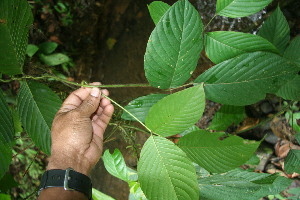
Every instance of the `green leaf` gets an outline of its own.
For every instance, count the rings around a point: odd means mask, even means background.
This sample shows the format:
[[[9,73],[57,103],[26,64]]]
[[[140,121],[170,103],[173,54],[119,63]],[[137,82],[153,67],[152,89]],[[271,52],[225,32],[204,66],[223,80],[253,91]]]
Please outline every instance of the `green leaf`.
[[[300,119],[300,112],[295,112],[297,113],[293,113],[289,116],[285,118],[287,118],[290,125],[296,132],[300,132],[300,124],[298,124],[298,122]]]
[[[106,150],[102,158],[104,162],[104,165],[107,171],[112,175],[122,180],[127,182],[129,181],[127,167],[121,152],[117,149],[115,149],[113,154],[110,154],[109,150]]]
[[[24,62],[26,50],[28,39],[28,31],[33,21],[32,13],[29,5],[26,0],[1,0],[0,3],[0,51],[0,72],[6,74],[13,75],[22,73],[22,69]]]
[[[11,200],[11,196],[7,194],[0,194],[0,199],[3,200]]]
[[[290,39],[290,31],[288,23],[286,19],[281,11],[279,7],[277,7],[277,8],[264,23],[260,29],[258,33],[258,35],[264,38],[265,38],[275,45],[280,52],[283,53]]]
[[[50,144],[51,142],[50,137],[51,133],[50,132],[53,118],[61,105],[61,101],[57,95],[49,88],[45,85],[34,81],[30,81],[26,82],[21,82],[21,86],[18,94],[17,103],[17,109],[19,113],[22,123],[25,129],[28,134],[32,139],[37,146],[48,155],[50,154]]]
[[[49,55],[40,54],[39,57],[41,61],[50,66],[54,66],[62,64],[70,61],[70,59],[67,55],[60,53],[57,53]]]
[[[8,193],[11,188],[19,186],[18,185],[18,183],[17,183],[9,172],[7,172],[2,178],[0,181],[0,191],[3,192]]]
[[[292,194],[294,195],[289,197],[286,199],[293,200],[299,200],[300,198],[300,188],[299,187],[297,188],[292,188],[288,190],[287,191],[288,194]]]
[[[0,162],[0,179],[2,179],[2,178],[8,170],[9,168],[9,166],[12,160],[12,150],[8,143],[4,143],[1,139],[0,142],[0,153],[1,157]]]
[[[171,6],[161,1],[155,1],[151,3],[150,4],[148,7],[149,12],[151,17],[155,24],[157,24],[161,18]]]
[[[289,60],[294,62],[298,64],[300,66],[300,36],[297,36],[296,38],[292,40],[290,44],[286,49],[283,55],[283,56]]]
[[[205,42],[206,42],[205,49],[207,56],[216,64],[234,57],[241,54],[249,52],[260,51],[266,51],[270,52],[279,53],[275,46],[267,40],[261,37],[256,35],[239,32],[227,31],[218,31],[214,32],[207,32]]]
[[[95,200],[115,200],[115,199],[105,194],[94,188],[92,188],[92,199]]]
[[[287,173],[291,174],[295,172],[296,173],[300,173],[300,150],[290,149],[290,150],[286,158],[285,159],[284,168]]]
[[[146,118],[145,122],[147,127],[151,129],[155,133],[165,137],[180,133],[187,129],[196,123],[201,117],[203,113],[205,105],[205,96],[203,88],[203,84],[202,84],[181,91],[170,95],[162,99],[155,104],[150,110]]]
[[[39,47],[35,45],[31,44],[29,44],[27,45],[26,54],[30,57],[32,57],[34,54],[35,56],[35,54],[39,49]]]
[[[203,44],[202,39],[202,29],[203,25],[201,19],[197,10],[190,4],[188,0],[179,0],[165,13],[154,29],[149,38],[144,59],[144,66],[146,77],[150,84],[154,87],[165,89],[180,86],[191,77],[192,72],[194,71],[198,61]]]
[[[168,95],[166,94],[151,94],[149,95],[140,97],[131,101],[125,108],[127,110],[141,121],[144,122],[146,117],[147,116],[150,109],[153,105],[166,96]],[[121,117],[122,119],[135,121],[135,119],[126,112],[124,110],[123,113]]]
[[[200,75],[194,82],[198,83],[203,82],[205,83],[205,94],[208,99],[223,104],[241,106],[252,104],[260,100],[265,98],[266,93],[276,93],[279,88],[285,83],[295,77],[299,70],[297,66],[284,58],[275,54],[267,52],[255,52],[251,53],[246,53],[218,64],[209,69]]]
[[[233,124],[238,125],[245,117],[246,116],[245,111],[245,107],[235,106],[227,105],[223,105],[216,113],[209,127],[208,128],[212,130],[223,131],[225,131],[229,126]]]
[[[249,172],[239,169],[223,174],[219,175],[219,174],[204,178],[199,179],[200,193],[200,200],[224,200],[224,198],[232,200],[241,200],[239,199],[248,200],[256,200],[268,195],[273,194],[278,194],[289,186],[292,181],[283,177],[260,173]]]
[[[13,141],[14,141],[13,137],[15,133],[13,119],[12,114],[5,100],[4,95],[1,89],[0,90],[0,131],[0,141],[2,141],[2,143],[9,145],[7,146],[12,146]]]
[[[200,130],[200,128],[195,125],[192,126],[181,133],[179,134],[182,136],[183,136],[195,131]]]
[[[129,198],[127,199],[132,200],[147,200],[146,196],[145,195],[141,189],[140,184],[137,182],[131,182],[130,184],[129,182],[130,191]]]
[[[138,174],[141,187],[147,198],[161,200],[169,199],[176,200],[199,199],[199,192],[195,169],[191,161],[186,157],[185,153],[172,142],[164,138],[157,136],[150,136],[144,145],[141,151],[141,156],[138,165]]]
[[[300,101],[300,86],[299,88],[300,82],[300,75],[296,75],[293,79],[290,80],[280,88],[276,94],[277,95],[287,100],[291,100]]]
[[[58,46],[58,44],[54,42],[44,42],[39,45],[40,51],[44,54],[50,54],[54,52]]]
[[[299,132],[295,134],[295,138],[297,141],[299,145],[300,143],[300,132]]]
[[[186,153],[191,160],[210,172],[216,173],[220,173],[228,171],[237,167],[243,164],[248,160],[249,160],[258,147],[260,142],[245,140],[237,136],[231,136],[224,133],[211,133],[207,131],[203,130],[199,130],[184,136],[180,139],[178,144],[181,149]]]
[[[217,0],[216,11],[218,15],[232,18],[243,17],[251,15],[258,12],[268,5],[273,0]]]

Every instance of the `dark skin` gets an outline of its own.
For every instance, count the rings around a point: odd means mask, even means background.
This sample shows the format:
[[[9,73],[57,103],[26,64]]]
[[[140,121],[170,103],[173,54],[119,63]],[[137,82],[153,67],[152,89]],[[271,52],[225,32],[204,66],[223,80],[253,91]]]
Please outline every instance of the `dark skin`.
[[[53,121],[51,132],[52,139],[51,156],[46,170],[57,169],[62,169],[64,170],[71,167],[76,171],[89,176],[92,169],[101,157],[103,149],[103,135],[114,111],[114,107],[108,99],[101,97],[101,93],[108,95],[108,90],[100,90],[97,88],[80,88],[69,95],[56,115]],[[42,190],[38,199],[41,200],[56,200],[60,199],[64,200],[73,199],[83,200],[88,199],[84,194],[76,191],[67,191],[60,187],[54,187]],[[99,85],[101,83],[92,83],[95,85]]]

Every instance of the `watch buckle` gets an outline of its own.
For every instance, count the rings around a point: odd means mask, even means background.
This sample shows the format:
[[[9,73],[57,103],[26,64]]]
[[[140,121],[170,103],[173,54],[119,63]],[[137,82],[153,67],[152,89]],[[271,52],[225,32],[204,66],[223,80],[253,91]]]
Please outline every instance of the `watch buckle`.
[[[71,188],[70,188],[68,184],[71,177],[70,178],[69,174],[71,170],[74,171],[72,168],[67,168],[65,173],[64,182],[64,186],[63,184],[64,190],[75,190]]]

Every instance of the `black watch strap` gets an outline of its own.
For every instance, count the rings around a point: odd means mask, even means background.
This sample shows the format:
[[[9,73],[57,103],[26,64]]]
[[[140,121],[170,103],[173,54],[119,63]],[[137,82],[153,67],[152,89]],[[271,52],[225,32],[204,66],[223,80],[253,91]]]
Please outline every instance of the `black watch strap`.
[[[89,198],[87,199],[91,199],[92,195],[92,185],[91,181],[89,177],[85,175],[75,171],[71,168],[69,168],[65,170],[55,169],[46,171],[43,175],[41,181],[40,188],[39,186],[39,191],[40,191],[46,188],[53,187],[64,187],[65,190],[75,190],[83,193]]]

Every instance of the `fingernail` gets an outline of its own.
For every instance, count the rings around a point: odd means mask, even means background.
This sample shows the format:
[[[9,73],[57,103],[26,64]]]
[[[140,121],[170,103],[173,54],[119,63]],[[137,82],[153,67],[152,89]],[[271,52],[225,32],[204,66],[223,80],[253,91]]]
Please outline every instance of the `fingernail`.
[[[100,90],[97,88],[92,88],[90,95],[95,97],[98,98],[100,94]]]

